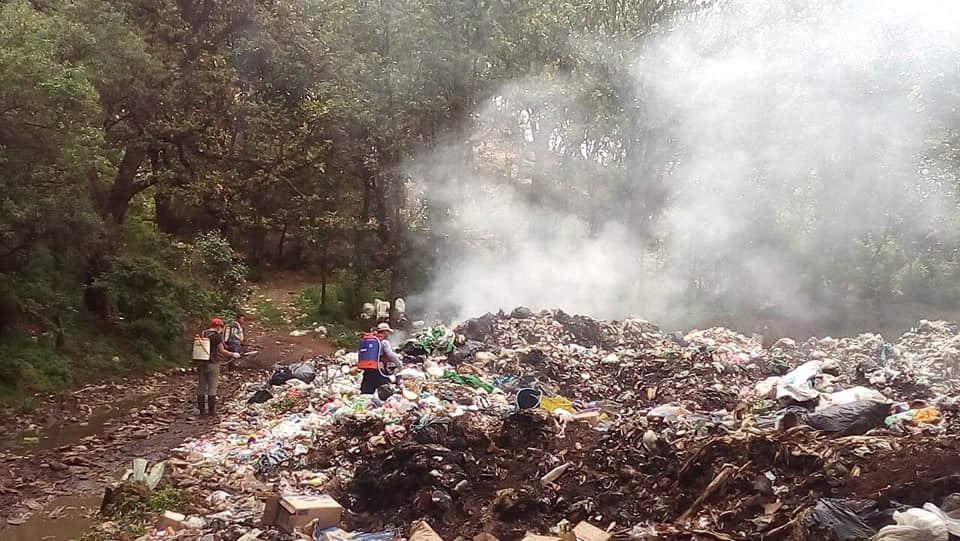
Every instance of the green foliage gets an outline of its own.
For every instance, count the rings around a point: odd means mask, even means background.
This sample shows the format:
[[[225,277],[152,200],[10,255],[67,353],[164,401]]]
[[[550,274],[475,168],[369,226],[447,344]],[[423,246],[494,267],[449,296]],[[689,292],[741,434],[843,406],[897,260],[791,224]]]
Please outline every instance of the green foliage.
[[[225,311],[236,312],[241,302],[247,293],[246,288],[247,267],[235,254],[228,240],[218,233],[210,231],[199,234],[188,249],[188,268],[192,279],[197,286],[203,289],[208,297],[206,312],[202,312],[200,315],[211,312],[223,313]]]
[[[374,273],[368,281],[358,286],[356,276],[349,272],[343,271],[337,273],[334,282],[327,285],[325,295],[320,285],[310,286],[299,292],[293,303],[301,315],[299,323],[302,326],[318,322],[326,327],[328,342],[339,348],[351,349],[355,347],[360,334],[358,329],[370,324],[359,319],[359,308],[365,302],[371,302],[376,298],[386,298],[387,276],[383,273]]]
[[[23,415],[33,415],[37,410],[39,406],[39,403],[37,399],[33,397],[25,397],[16,402],[16,413]]]
[[[282,310],[275,306],[272,302],[265,299],[256,299],[255,307],[259,320],[265,327],[275,329],[281,328],[287,326],[286,317]]]
[[[327,284],[325,294],[322,285],[311,286],[299,292],[294,300],[294,305],[302,316],[299,322],[302,326],[313,322],[332,323],[353,322],[357,320],[363,303],[372,301],[376,298],[385,299],[388,279],[385,273],[373,273],[366,282],[358,285],[356,275],[348,271],[337,272],[332,283]]]
[[[150,490],[141,482],[125,482],[113,491],[111,499],[105,507],[103,515],[112,519],[120,519],[129,524],[136,524],[146,519],[149,513],[158,513],[168,510],[176,509],[182,500],[182,496],[173,485],[167,484],[156,490]]]
[[[351,350],[356,347],[361,333],[357,330],[356,325],[348,323],[331,323],[326,324],[328,341],[336,347],[348,350]]]
[[[0,345],[0,354],[5,359],[0,368],[0,389],[5,394],[13,393],[28,384],[30,389],[40,391],[53,391],[61,389],[74,381],[74,376],[70,365],[65,357],[57,353],[48,343],[51,339],[47,337],[38,337],[35,342],[32,337],[20,335],[14,339],[9,339]]]
[[[186,325],[204,321],[213,315],[233,314],[239,308],[244,284],[245,266],[235,258],[228,242],[216,233],[206,233],[198,236],[193,245],[185,245],[186,262],[182,268],[172,268],[160,254],[174,253],[174,249],[154,239],[150,244],[160,244],[164,248],[154,255],[119,255],[110,260],[110,269],[97,284],[110,293],[122,319],[119,328],[128,336],[142,341],[143,346],[174,356],[181,352],[182,336]]]
[[[323,322],[336,342],[353,347],[353,326],[363,302],[420,291],[456,257],[477,247],[474,241],[441,236],[448,217],[470,201],[429,202],[415,180],[431,149],[452,141],[470,141],[445,178],[464,183],[469,167],[498,169],[497,183],[531,180],[530,200],[595,225],[619,216],[630,236],[652,238],[654,224],[673,204],[664,173],[687,159],[672,111],[651,111],[633,61],[676,12],[711,2],[476,2],[471,0],[366,2],[343,0],[203,4],[98,0],[40,3],[17,0],[0,3],[0,346],[8,361],[0,370],[2,389],[53,389],[134,366],[156,366],[184,356],[183,332],[214,315],[232,315],[247,295],[245,280],[267,278],[276,262],[308,264],[327,284],[302,291],[295,301],[304,323]],[[955,244],[911,238],[902,226],[877,238],[854,232],[832,245],[830,220],[848,219],[817,208],[817,194],[793,191],[775,203],[778,215],[764,216],[743,201],[746,229],[761,231],[754,246],[805,245],[802,260],[784,264],[804,267],[805,281],[797,287],[818,301],[851,307],[906,298],[941,306],[959,301],[960,251]],[[745,254],[715,254],[703,249],[689,268],[690,309],[733,320],[761,304],[757,286],[739,278],[737,263]],[[947,192],[955,192],[959,144],[952,113],[943,113],[943,141],[933,141],[927,161]],[[286,325],[280,309],[258,302],[261,321],[278,328]],[[957,209],[939,227],[943,239],[959,226]],[[764,179],[752,195],[759,200],[775,193]],[[882,216],[892,224],[909,222],[911,217]],[[803,175],[824,165],[804,164]],[[101,290],[110,302],[97,305]],[[26,328],[37,327],[37,343]],[[489,194],[479,185],[475,197]]]

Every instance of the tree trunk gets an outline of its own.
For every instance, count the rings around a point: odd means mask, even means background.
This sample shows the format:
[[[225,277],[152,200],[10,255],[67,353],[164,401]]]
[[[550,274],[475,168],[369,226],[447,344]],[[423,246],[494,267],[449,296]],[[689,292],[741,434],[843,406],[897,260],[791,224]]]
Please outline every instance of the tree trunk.
[[[355,283],[354,284],[354,291],[358,296],[366,279],[367,265],[366,250],[364,250],[366,229],[369,222],[374,191],[373,172],[365,167],[362,174],[363,190],[363,195],[360,213],[360,219],[354,234],[354,253],[353,266]],[[358,302],[366,302],[363,298],[343,299],[349,303]]]
[[[57,353],[63,353],[65,349],[65,334],[63,321],[62,316],[59,312],[53,317],[56,328],[56,337],[55,346]]]
[[[148,154],[147,149],[136,147],[128,147],[120,164],[113,184],[108,195],[104,211],[109,234],[116,236],[107,240],[115,241],[119,237],[118,233],[123,223],[131,201],[133,197],[145,189],[147,185],[137,183],[136,178],[140,168],[146,159]]]
[[[321,308],[325,308],[327,304],[327,294],[328,270],[329,266],[328,262],[329,240],[325,238],[323,242],[321,251],[320,270],[321,285],[320,306]]]
[[[288,229],[288,224],[285,222],[281,231],[280,237],[278,245],[277,255],[278,261],[283,257],[284,247]]]
[[[183,224],[178,218],[174,209],[174,204],[172,198],[159,192],[154,194],[155,214],[155,219],[159,230],[164,233],[172,235],[178,234]]]
[[[109,269],[109,258],[117,253],[120,247],[122,226],[132,198],[150,185],[137,183],[137,175],[148,154],[147,149],[139,147],[127,147],[109,191],[101,201],[100,210],[104,221],[105,231],[98,248],[88,258],[84,295],[84,303],[86,308],[103,319],[110,319],[114,314],[106,289],[96,284]]]

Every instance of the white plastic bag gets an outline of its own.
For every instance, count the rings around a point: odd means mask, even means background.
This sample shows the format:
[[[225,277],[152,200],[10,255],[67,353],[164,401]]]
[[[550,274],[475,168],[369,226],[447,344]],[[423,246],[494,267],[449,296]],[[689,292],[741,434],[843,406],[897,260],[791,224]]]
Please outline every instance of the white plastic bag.
[[[955,536],[960,536],[960,520],[952,518],[934,504],[927,503],[923,505],[923,509],[938,516],[943,521],[947,528],[949,533]]]
[[[765,398],[769,396],[780,382],[781,378],[776,376],[771,376],[762,381],[758,382],[755,386],[754,390],[757,397]]]
[[[819,393],[813,386],[811,379],[819,373],[821,365],[819,361],[808,361],[784,376],[778,384],[776,397],[777,399],[790,398],[797,402],[805,402],[818,397]]]
[[[418,380],[426,380],[426,374],[422,371],[418,370],[414,368],[405,368],[399,372],[399,375],[405,378],[413,379]]]
[[[896,512],[892,515],[897,524],[886,526],[881,529],[872,541],[949,541],[949,532],[945,523],[937,514],[927,510],[918,508],[911,508],[904,512]]]
[[[865,387],[859,386],[837,392],[821,395],[821,400],[818,409],[834,406],[847,404],[858,401],[868,400],[887,403],[891,401],[879,391]]]
[[[665,420],[673,420],[679,417],[690,415],[690,411],[680,406],[671,405],[660,405],[650,410],[647,414],[647,418],[661,418]]]

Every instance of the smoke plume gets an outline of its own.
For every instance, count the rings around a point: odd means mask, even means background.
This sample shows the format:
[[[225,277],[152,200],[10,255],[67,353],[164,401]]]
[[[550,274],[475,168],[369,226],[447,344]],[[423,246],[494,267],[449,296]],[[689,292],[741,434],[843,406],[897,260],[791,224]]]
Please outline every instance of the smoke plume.
[[[941,159],[957,97],[960,50],[960,8],[950,2],[781,2],[745,0],[678,14],[642,40],[613,44],[585,35],[570,43],[588,66],[571,75],[541,74],[505,85],[477,110],[470,140],[447,145],[408,164],[428,204],[442,266],[429,290],[410,304],[452,320],[521,305],[537,309],[555,307],[612,319],[635,315],[670,325],[718,323],[730,317],[763,319],[768,312],[800,324],[846,317],[849,298],[864,298],[866,288],[891,289],[878,269],[915,257],[901,247],[952,242],[953,178]]]

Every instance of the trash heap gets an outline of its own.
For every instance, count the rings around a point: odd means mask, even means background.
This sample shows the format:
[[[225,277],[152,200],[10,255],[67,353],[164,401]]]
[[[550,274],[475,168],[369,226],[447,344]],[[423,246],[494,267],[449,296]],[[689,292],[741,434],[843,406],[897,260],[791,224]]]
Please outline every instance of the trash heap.
[[[960,447],[954,370],[960,351],[957,325],[924,321],[894,344],[871,334],[841,339],[781,340],[765,350],[757,340],[720,327],[672,335],[643,320],[601,321],[556,310],[536,313],[520,307],[509,314],[487,314],[452,329],[431,326],[398,347],[405,359],[397,381],[373,395],[360,395],[355,353],[346,352],[279,369],[228,404],[229,412],[207,438],[189,441],[167,461],[165,477],[183,497],[143,540],[162,537],[210,541],[316,539],[382,540],[415,535],[410,525],[426,524],[428,539],[569,541],[730,539],[947,540],[959,535]]]

